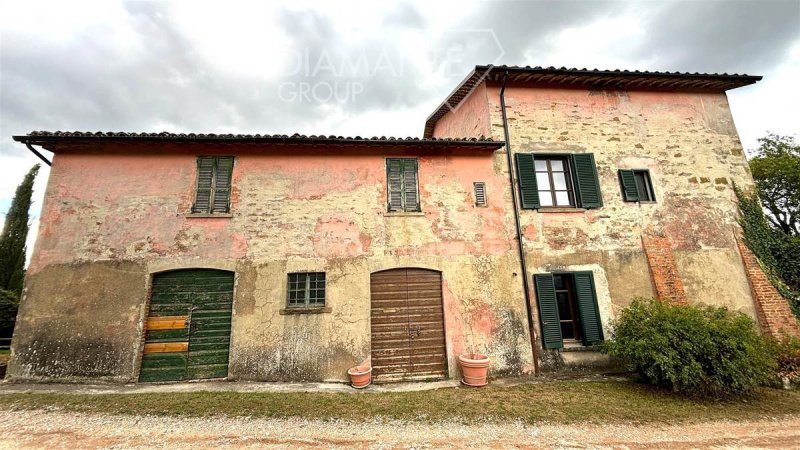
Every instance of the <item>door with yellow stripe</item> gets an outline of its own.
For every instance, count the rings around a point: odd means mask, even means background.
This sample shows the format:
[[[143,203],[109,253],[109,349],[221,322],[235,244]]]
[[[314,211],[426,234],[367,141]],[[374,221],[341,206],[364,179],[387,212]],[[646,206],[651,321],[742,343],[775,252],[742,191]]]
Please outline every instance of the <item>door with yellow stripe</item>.
[[[150,307],[145,329],[146,335],[139,381],[174,381],[195,379],[227,377],[228,367],[234,276],[233,272],[208,269],[176,270],[158,274],[153,277]]]

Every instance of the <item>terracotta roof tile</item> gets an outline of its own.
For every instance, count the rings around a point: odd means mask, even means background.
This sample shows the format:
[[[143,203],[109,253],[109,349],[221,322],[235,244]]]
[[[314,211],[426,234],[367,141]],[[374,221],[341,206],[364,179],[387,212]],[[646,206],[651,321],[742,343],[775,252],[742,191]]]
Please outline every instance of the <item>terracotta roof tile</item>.
[[[241,144],[327,145],[386,146],[458,147],[480,147],[496,149],[504,145],[504,141],[496,141],[482,136],[478,138],[432,138],[381,136],[365,137],[358,136],[350,137],[331,135],[304,135],[296,133],[292,135],[278,134],[218,134],[214,133],[128,132],[118,132],[50,131],[33,131],[26,135],[12,137],[15,141],[39,145],[52,150],[54,144],[67,143],[112,142],[139,142],[144,143],[165,142],[178,143],[207,142]]]

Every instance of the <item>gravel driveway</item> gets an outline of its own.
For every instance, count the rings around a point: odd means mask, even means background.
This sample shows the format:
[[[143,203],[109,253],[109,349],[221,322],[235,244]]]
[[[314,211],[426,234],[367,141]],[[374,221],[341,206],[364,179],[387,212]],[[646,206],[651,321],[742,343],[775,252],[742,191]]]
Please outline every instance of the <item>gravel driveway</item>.
[[[168,418],[149,416],[115,416],[38,410],[34,411],[0,411],[0,446],[5,448],[165,448],[240,447],[300,448],[460,448],[468,447],[491,448],[539,447],[690,448],[707,447],[728,448],[800,448],[800,417],[750,422],[715,422],[667,426],[597,425],[548,425],[528,426],[517,423],[477,425],[412,423],[379,421],[369,423],[325,422],[294,419],[200,418]]]

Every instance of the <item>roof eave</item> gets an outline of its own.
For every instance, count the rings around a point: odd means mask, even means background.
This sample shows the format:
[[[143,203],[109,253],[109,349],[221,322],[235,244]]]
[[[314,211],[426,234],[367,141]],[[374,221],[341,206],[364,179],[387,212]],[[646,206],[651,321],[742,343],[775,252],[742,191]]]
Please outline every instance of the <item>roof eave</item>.
[[[476,86],[488,79],[495,80],[499,75],[492,74],[517,74],[563,76],[560,82],[546,81],[542,86],[549,84],[567,87],[579,87],[591,89],[666,90],[682,92],[721,92],[753,84],[761,80],[763,76],[742,75],[663,72],[577,69],[507,66],[477,65],[463,81],[446,98],[426,120],[423,137],[428,138],[432,136],[437,122],[450,110],[454,109],[469,96]],[[564,77],[571,77],[568,83],[564,84]],[[539,80],[532,80],[532,84],[543,83]],[[478,84],[467,87],[470,82]],[[467,93],[461,91],[469,88]],[[531,77],[526,77],[526,83]],[[454,96],[459,96],[456,102]]]
[[[494,150],[502,147],[505,143],[501,141],[474,139],[436,139],[402,138],[342,138],[275,136],[248,137],[234,136],[204,136],[200,137],[178,136],[149,136],[132,135],[128,136],[84,135],[67,136],[59,135],[19,135],[11,137],[18,142],[41,146],[54,152],[58,146],[64,145],[112,143],[143,144],[206,144],[210,143],[232,145],[246,145],[306,146],[311,147],[321,146],[380,147],[411,147],[437,149],[445,148],[480,149]]]

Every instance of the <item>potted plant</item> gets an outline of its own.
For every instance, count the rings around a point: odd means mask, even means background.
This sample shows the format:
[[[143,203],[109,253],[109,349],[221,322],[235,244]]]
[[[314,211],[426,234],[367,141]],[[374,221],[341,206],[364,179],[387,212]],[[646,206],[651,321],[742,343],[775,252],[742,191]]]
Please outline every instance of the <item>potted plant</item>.
[[[363,365],[354,366],[348,370],[348,375],[350,376],[352,388],[361,389],[367,387],[371,382],[371,377],[372,367],[367,364],[361,364]]]
[[[466,353],[459,355],[458,360],[463,376],[461,381],[464,385],[478,387],[484,386],[488,384],[488,369],[490,364],[490,360],[488,356],[480,353]]]

